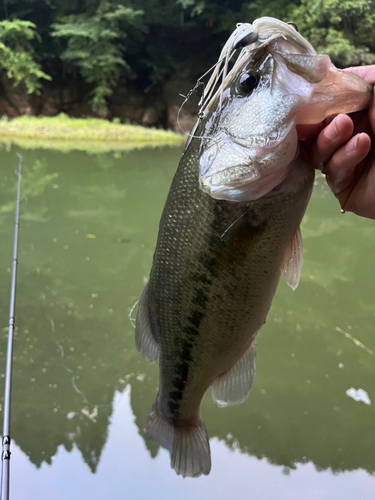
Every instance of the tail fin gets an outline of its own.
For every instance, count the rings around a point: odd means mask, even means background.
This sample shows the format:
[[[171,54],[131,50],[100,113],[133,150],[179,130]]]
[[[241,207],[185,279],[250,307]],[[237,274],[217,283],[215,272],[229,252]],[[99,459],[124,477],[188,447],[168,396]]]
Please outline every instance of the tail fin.
[[[209,443],[204,423],[200,420],[194,424],[187,423],[186,425],[177,427],[165,420],[157,408],[157,402],[155,401],[152,406],[149,414],[146,426],[146,439],[152,440],[169,451],[171,456],[171,467],[180,475],[184,477],[198,477],[202,474],[208,475],[211,469],[211,460]]]

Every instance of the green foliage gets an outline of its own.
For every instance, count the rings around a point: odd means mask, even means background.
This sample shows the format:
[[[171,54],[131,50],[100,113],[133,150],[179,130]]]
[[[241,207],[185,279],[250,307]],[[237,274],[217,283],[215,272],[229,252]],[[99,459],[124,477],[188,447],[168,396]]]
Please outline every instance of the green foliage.
[[[278,18],[286,22],[294,22],[303,36],[312,44],[318,53],[328,54],[336,65],[343,66],[365,64],[370,64],[374,61],[375,45],[375,0],[369,0],[280,0],[256,0],[248,4],[242,4],[241,19],[251,20],[264,16],[270,16]],[[223,23],[227,29],[233,22],[233,16],[226,15]]]
[[[286,22],[291,21],[293,14],[294,9],[301,3],[297,0],[293,1],[287,0],[269,0],[265,2],[264,0],[256,0],[247,6],[247,12],[243,10],[243,17],[249,19],[251,23],[253,20],[260,17],[265,16],[275,17]]]
[[[375,4],[374,0],[313,0],[302,0],[301,5],[294,9],[291,20],[296,23],[302,33],[310,42],[319,53],[327,53],[335,64],[345,66],[349,65],[368,64],[373,63],[375,56],[375,17],[374,10]]]
[[[34,60],[34,51],[31,42],[35,39],[39,40],[39,35],[35,32],[36,26],[32,22],[16,19],[12,21],[6,20],[0,22],[0,66],[6,73],[8,77],[13,80],[15,86],[24,83],[28,93],[39,92],[40,85],[39,79],[51,80],[51,77],[42,71],[39,64]]]
[[[336,65],[365,64],[373,62],[375,51],[375,0],[82,0],[78,2],[71,0],[6,0],[1,11],[8,19],[0,22],[0,67],[17,84],[23,81],[28,92],[39,91],[41,79],[49,79],[46,73],[53,75],[57,83],[68,77],[74,85],[84,81],[91,86],[91,108],[102,116],[107,114],[108,101],[116,85],[123,87],[131,79],[140,91],[151,92],[163,83],[173,78],[193,82],[213,64],[228,36],[238,22],[251,22],[260,16],[271,16],[294,22],[319,53],[327,53]]]
[[[112,94],[113,88],[119,79],[121,67],[130,72],[130,68],[122,56],[123,46],[118,42],[124,40],[126,36],[125,29],[131,27],[140,28],[139,18],[143,15],[142,11],[137,11],[119,4],[114,6],[109,2],[102,2],[93,16],[86,13],[68,16],[62,19],[60,23],[52,24],[52,36],[67,39],[67,48],[61,55],[62,59],[73,62],[79,69],[84,80],[94,86],[92,93],[92,109],[100,115],[105,115],[107,111],[106,98]]]
[[[204,10],[206,5],[204,1],[190,0],[176,0],[176,3],[181,5],[183,9],[187,9],[192,7],[191,13],[191,17],[195,16],[196,15],[198,16],[202,14]]]

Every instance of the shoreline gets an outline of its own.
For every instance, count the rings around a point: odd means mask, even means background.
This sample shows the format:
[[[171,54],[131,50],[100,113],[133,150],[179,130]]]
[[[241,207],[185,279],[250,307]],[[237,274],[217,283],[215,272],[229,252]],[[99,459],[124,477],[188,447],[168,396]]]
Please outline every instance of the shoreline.
[[[15,143],[21,146],[29,143],[32,148],[43,147],[43,142],[48,143],[49,147],[56,145],[60,149],[81,149],[90,150],[92,145],[92,151],[107,149],[113,150],[118,149],[124,150],[143,147],[170,145],[181,146],[185,138],[175,132],[143,127],[139,125],[122,124],[118,122],[110,122],[104,119],[92,118],[71,118],[63,113],[53,117],[44,117],[24,116],[15,118],[11,120],[5,119],[0,119],[0,141],[6,144]]]

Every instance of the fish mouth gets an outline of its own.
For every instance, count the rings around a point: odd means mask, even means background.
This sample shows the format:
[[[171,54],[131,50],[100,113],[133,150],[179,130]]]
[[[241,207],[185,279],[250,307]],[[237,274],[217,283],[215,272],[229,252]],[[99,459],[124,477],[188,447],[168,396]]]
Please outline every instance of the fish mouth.
[[[296,131],[292,121],[285,134],[275,134],[273,140],[259,136],[256,141],[255,138],[233,140],[228,136],[221,142],[214,142],[212,151],[208,150],[201,157],[199,182],[201,190],[207,193],[212,197],[216,199],[231,201],[253,201],[265,195],[282,182],[289,173],[291,164],[298,153],[298,140]],[[279,161],[275,164],[275,154]],[[279,147],[281,140],[283,147]],[[208,160],[206,165],[204,159]]]
[[[200,171],[199,182],[202,190],[217,199],[226,199],[226,193],[229,198],[237,198],[237,192],[241,185],[245,183],[251,182],[259,178],[259,173],[251,156],[251,149],[249,146],[253,141],[247,142],[246,140],[240,141],[234,141],[226,134],[221,133],[219,139],[213,142],[211,146],[205,150],[200,159]]]
[[[209,146],[205,148],[199,159],[199,183],[201,190],[207,193],[213,198],[230,201],[252,201],[258,199],[269,192],[286,178],[289,172],[289,166],[298,154],[298,138],[293,118],[277,130],[271,130],[267,136],[261,135],[251,135],[245,138],[237,137],[221,129],[214,137]]]

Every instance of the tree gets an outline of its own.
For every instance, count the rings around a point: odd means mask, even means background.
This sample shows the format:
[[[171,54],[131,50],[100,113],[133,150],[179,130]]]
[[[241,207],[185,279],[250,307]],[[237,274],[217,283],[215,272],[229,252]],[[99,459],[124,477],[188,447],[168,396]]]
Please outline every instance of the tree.
[[[32,22],[16,19],[12,20],[4,20],[0,22],[0,66],[6,73],[8,77],[13,80],[15,86],[19,85],[21,82],[25,84],[27,93],[39,92],[41,86],[40,79],[51,80],[51,77],[42,71],[40,65],[34,60],[34,50],[31,41],[35,39],[39,40],[40,38],[36,31],[36,26]]]
[[[114,6],[111,2],[102,1],[95,12],[91,15],[87,12],[67,16],[61,19],[60,23],[52,23],[52,36],[67,39],[67,49],[60,55],[63,60],[71,61],[78,69],[86,82],[94,85],[91,102],[93,110],[102,115],[107,114],[107,107],[106,98],[112,94],[113,89],[119,78],[121,69],[125,69],[130,74],[130,68],[123,58],[124,45],[122,44],[127,35],[126,30],[130,28],[142,29],[140,21],[143,11],[137,10],[118,4]]]
[[[302,35],[306,37],[318,52],[328,54],[336,65],[346,66],[350,65],[371,64],[375,58],[375,40],[374,33],[375,27],[374,0],[313,0],[302,0],[300,5],[294,9],[291,20],[297,24]]]

